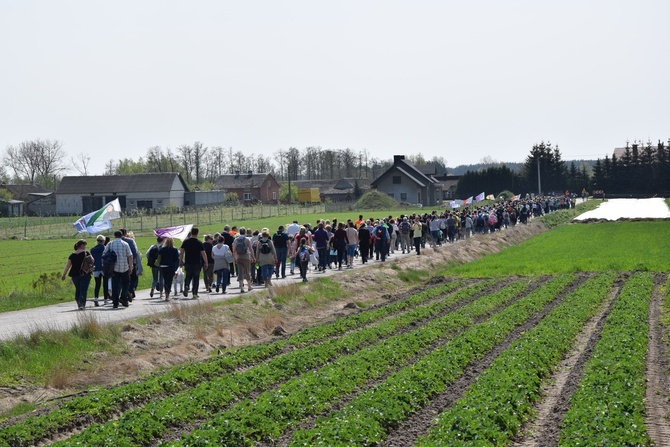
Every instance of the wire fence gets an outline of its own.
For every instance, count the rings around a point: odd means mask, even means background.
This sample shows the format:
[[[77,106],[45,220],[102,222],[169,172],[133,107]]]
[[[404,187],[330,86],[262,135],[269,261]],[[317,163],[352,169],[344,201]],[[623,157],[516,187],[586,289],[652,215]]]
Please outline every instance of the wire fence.
[[[187,224],[194,224],[200,226],[215,224],[235,224],[240,221],[276,217],[318,213],[326,211],[325,204],[314,204],[310,205],[293,204],[287,205],[224,206],[187,208],[163,212],[150,210],[135,212],[129,214],[123,213],[119,223],[113,226],[132,229],[136,235],[150,235],[154,229]],[[0,218],[0,239],[45,239],[70,238],[78,234],[72,224],[82,216],[69,216],[17,217]]]

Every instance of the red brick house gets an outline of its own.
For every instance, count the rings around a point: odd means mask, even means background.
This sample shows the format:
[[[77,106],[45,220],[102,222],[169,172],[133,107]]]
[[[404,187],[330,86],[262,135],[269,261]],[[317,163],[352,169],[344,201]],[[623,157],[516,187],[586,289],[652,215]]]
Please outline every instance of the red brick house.
[[[251,170],[245,174],[238,172],[234,174],[227,174],[219,176],[214,183],[215,189],[224,190],[226,194],[233,193],[237,193],[240,202],[246,203],[259,202],[268,204],[275,203],[279,203],[279,193],[280,185],[271,173],[260,173],[254,174]]]

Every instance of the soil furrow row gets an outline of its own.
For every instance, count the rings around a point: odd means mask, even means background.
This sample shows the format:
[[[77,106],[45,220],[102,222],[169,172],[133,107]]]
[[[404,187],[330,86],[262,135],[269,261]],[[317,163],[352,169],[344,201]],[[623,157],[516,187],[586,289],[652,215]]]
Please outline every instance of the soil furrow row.
[[[670,423],[667,417],[670,404],[668,397],[670,393],[669,361],[667,347],[663,341],[663,329],[660,321],[662,312],[661,311],[663,299],[662,288],[668,279],[661,275],[656,275],[653,293],[649,310],[649,326],[648,349],[646,361],[646,370],[647,384],[645,405],[647,414],[645,422],[650,437],[657,446],[670,446]]]
[[[502,288],[499,283],[488,287],[483,290],[475,294],[473,298],[466,298],[446,307],[435,315],[429,318],[424,318],[410,324],[394,333],[395,335],[405,333],[416,330],[416,327],[438,318],[442,317],[479,298]],[[243,396],[238,396],[227,405],[218,410],[222,411],[243,399],[253,399],[261,393],[273,389],[280,386],[288,380],[293,379],[300,376],[295,376],[272,383],[271,387],[256,390]],[[176,433],[186,433],[190,430],[181,423],[172,426],[169,432]],[[59,436],[60,440],[77,434],[85,430],[88,427],[80,427],[76,430],[72,430],[63,436]],[[372,343],[364,343],[357,347],[356,351],[360,350],[383,341],[383,339],[379,339]],[[200,422],[202,422],[201,418],[197,417],[187,424],[191,429]],[[174,439],[174,435],[170,435],[167,439]],[[448,294],[439,295],[441,296],[452,295],[453,291]],[[507,284],[514,282],[509,280],[503,283]],[[539,281],[546,281],[548,278],[543,278]],[[414,308],[424,307],[428,307],[425,305]],[[403,315],[408,312],[402,312]]]
[[[341,397],[339,401],[332,405],[330,409],[325,413],[310,416],[299,424],[294,428],[284,433],[280,439],[275,443],[262,442],[257,444],[260,447],[286,447],[290,441],[294,432],[297,430],[308,429],[313,427],[316,420],[329,412],[336,411],[344,407],[359,395],[385,381],[392,375],[404,368],[415,363],[427,354],[441,347],[456,336],[468,329],[465,328],[433,343],[425,352],[418,354],[403,364],[395,368],[389,370],[381,377],[358,388],[355,393]],[[523,298],[548,281],[551,277],[545,276],[537,280],[521,294],[513,299],[489,312],[474,319],[471,326],[482,323],[491,317],[491,316],[512,305],[519,300]],[[505,287],[507,282],[497,288]],[[492,293],[489,291],[481,295]],[[467,301],[470,302],[474,301],[474,299]]]
[[[456,401],[463,396],[464,392],[474,383],[479,375],[491,365],[496,358],[527,331],[534,327],[548,314],[555,308],[560,305],[568,294],[575,290],[591,276],[583,274],[540,311],[529,320],[518,327],[482,359],[468,367],[462,376],[443,393],[435,397],[424,407],[402,423],[394,430],[389,432],[387,438],[381,445],[389,447],[406,447],[413,446],[415,441],[421,436],[425,434],[432,425],[434,418],[452,405]]]
[[[610,297],[602,304],[597,314],[589,320],[575,340],[575,346],[557,369],[555,374],[548,380],[544,390],[545,395],[536,408],[537,417],[526,427],[521,430],[522,435],[514,445],[518,447],[542,447],[557,446],[560,432],[560,425],[570,404],[570,400],[582,378],[584,366],[590,357],[596,344],[600,338],[603,327],[616,299],[621,291],[622,284],[620,282],[610,293]]]

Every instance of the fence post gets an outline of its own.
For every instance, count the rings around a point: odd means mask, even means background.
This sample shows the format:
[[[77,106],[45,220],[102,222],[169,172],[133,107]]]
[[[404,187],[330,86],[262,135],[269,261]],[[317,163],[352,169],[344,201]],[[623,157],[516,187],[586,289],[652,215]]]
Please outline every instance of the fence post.
[[[143,217],[144,216],[140,215],[140,232],[144,231],[143,230]]]

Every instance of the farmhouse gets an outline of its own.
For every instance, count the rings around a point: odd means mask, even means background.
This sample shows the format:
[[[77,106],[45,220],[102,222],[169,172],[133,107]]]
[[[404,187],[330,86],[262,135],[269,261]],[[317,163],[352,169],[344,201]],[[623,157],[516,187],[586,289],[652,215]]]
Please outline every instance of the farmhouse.
[[[227,174],[219,176],[214,183],[215,189],[224,190],[226,194],[235,193],[240,201],[247,203],[259,202],[268,204],[273,203],[278,203],[280,185],[271,173],[254,173],[250,171],[243,175],[238,171],[233,174]]]
[[[5,190],[8,194],[10,198],[6,200],[0,200],[0,215],[7,216],[36,215],[41,216],[54,214],[56,208],[55,205],[54,192],[37,185],[25,184],[5,184],[3,181],[0,185],[0,190]]]
[[[403,202],[421,204],[425,206],[431,206],[436,204],[442,200],[442,184],[431,175],[426,175],[412,163],[405,159],[405,155],[395,155],[393,165],[372,182],[370,186],[398,201]]]
[[[67,176],[63,178],[56,192],[56,210],[58,214],[85,214],[101,208],[104,204],[118,198],[121,205],[122,210],[126,212],[137,209],[155,209],[169,206],[184,207],[184,194],[189,190],[182,177],[179,173],[148,173],[142,174],[104,176]]]

